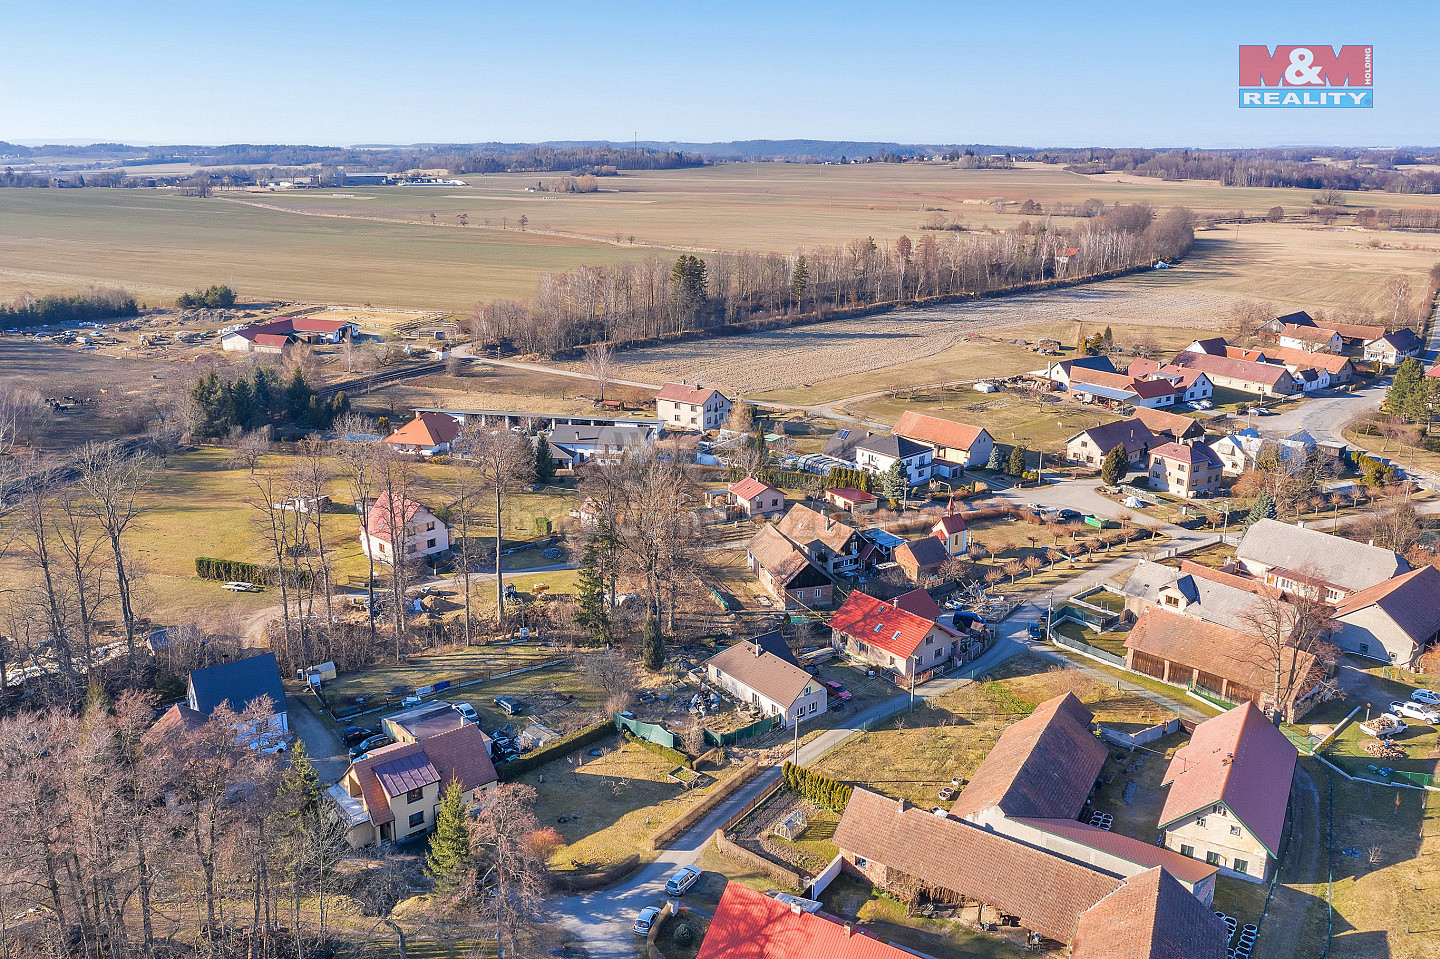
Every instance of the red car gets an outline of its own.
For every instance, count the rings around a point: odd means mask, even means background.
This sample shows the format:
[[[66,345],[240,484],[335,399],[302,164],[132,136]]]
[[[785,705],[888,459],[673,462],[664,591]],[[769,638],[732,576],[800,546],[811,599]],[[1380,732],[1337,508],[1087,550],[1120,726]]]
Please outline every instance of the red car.
[[[822,681],[822,684],[830,693],[843,701],[848,701],[852,698],[852,694],[847,690],[840,683],[832,681]]]

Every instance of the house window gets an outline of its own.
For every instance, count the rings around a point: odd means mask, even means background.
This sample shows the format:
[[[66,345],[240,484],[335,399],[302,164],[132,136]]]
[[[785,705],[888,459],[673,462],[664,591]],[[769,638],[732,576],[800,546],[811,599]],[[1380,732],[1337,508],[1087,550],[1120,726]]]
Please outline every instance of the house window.
[[[1229,831],[1231,836],[1238,837],[1242,835],[1242,828],[1239,826],[1231,826]]]
[[[933,645],[933,637],[926,636],[925,641],[925,645]]]
[[[823,587],[816,587],[813,591],[813,598],[818,599],[822,598],[823,594]]]
[[[813,702],[809,703],[808,712],[813,714],[817,709],[817,703]]]
[[[1204,828],[1206,824],[1205,817],[1200,817],[1195,820],[1195,825],[1198,827]]]
[[[431,538],[427,540],[427,549],[431,549],[435,548],[436,544],[436,538]]]
[[[424,824],[425,815],[423,811],[410,814],[409,821],[409,826],[413,828]]]
[[[1194,846],[1182,844],[1180,850],[1181,855],[1190,858],[1194,858],[1195,851]]]
[[[1224,806],[1220,804],[1212,805],[1211,813],[1224,816],[1226,814]]]
[[[1238,873],[1245,874],[1248,872],[1248,860],[1236,859],[1233,863],[1233,870]]]
[[[435,522],[431,522],[427,522],[426,527],[427,532],[435,530]]]
[[[406,802],[412,804],[421,800],[423,792],[423,788],[419,788],[409,790],[406,795]]]
[[[935,657],[933,657],[937,660],[944,658],[945,653],[944,649],[939,649],[941,650],[936,650]]]
[[[860,869],[868,868],[868,860],[862,857],[856,856],[854,862],[855,866]]]
[[[1180,604],[1178,598],[1172,595],[1166,595],[1164,598],[1166,606],[1178,607]]]
[[[1220,855],[1217,852],[1211,851],[1206,854],[1206,861],[1208,865],[1218,866],[1222,865],[1222,860]]]

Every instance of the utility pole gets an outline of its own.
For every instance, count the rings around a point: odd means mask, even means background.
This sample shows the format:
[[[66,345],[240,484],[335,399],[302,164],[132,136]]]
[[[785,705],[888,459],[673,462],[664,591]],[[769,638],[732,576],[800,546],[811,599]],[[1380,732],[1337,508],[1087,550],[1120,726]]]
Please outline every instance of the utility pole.
[[[795,712],[794,723],[794,744],[792,764],[799,767],[798,754],[798,747],[799,731],[801,720],[800,710],[797,708]]]
[[[918,663],[910,663],[910,700],[909,711],[913,714],[915,702],[915,680],[918,669]]]

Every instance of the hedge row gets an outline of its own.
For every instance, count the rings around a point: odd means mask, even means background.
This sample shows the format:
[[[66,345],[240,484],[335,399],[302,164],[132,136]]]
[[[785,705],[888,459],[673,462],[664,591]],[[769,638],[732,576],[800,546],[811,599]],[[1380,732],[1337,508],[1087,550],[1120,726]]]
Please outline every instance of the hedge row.
[[[513,780],[537,767],[572,751],[597,741],[614,732],[613,722],[606,720],[587,727],[567,737],[557,740],[549,745],[502,764],[497,769],[498,780],[505,781]]]
[[[261,566],[255,563],[200,556],[195,561],[196,575],[203,579],[226,582],[241,581],[261,585],[277,585],[283,573],[285,583],[291,587],[308,588],[314,579],[311,571],[287,569],[282,571],[273,566]]]
[[[623,735],[627,741],[633,742],[659,755],[668,761],[681,766],[692,768],[695,760],[679,751],[637,736],[626,730]]]
[[[852,787],[803,766],[797,766],[787,760],[782,767],[782,778],[787,786],[808,801],[838,813],[843,813],[852,793]]]

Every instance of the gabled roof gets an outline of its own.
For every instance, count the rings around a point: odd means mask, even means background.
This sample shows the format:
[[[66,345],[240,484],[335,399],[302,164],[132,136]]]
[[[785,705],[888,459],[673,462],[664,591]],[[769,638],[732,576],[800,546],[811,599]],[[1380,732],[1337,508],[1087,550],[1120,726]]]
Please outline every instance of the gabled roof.
[[[252,701],[268,695],[276,713],[287,711],[287,703],[276,658],[272,652],[258,655],[192,671],[190,675],[190,683],[195,695],[195,709],[207,716],[223,702],[228,702],[231,710],[241,713]]]
[[[1161,604],[1161,591],[1170,588],[1178,590],[1190,605],[1182,611],[1183,615],[1233,629],[1245,630],[1245,614],[1254,607],[1258,596],[1280,597],[1284,594],[1256,580],[1204,567],[1183,559],[1179,569],[1148,561],[1140,561],[1120,588],[1121,594],[1141,600],[1148,605]]]
[[[747,551],[759,565],[769,572],[772,578],[783,586],[788,584],[808,568],[823,578],[827,575],[809,560],[803,552],[774,526],[766,525],[760,529],[747,545]]]
[[[1246,702],[1198,725],[1188,744],[1177,750],[1161,784],[1171,784],[1158,823],[1162,829],[1221,802],[1271,853],[1278,856],[1293,775],[1299,751],[1252,703]]]
[[[1248,527],[1236,551],[1237,559],[1301,572],[1309,568],[1318,570],[1326,581],[1348,590],[1357,591],[1371,587],[1409,570],[1408,562],[1392,551],[1319,531],[1307,529],[1270,519],[1262,519]]]
[[[857,531],[854,527],[832,515],[823,514],[803,504],[794,504],[779,521],[775,528],[794,543],[814,552],[816,548],[822,546],[833,552],[841,552]]]
[[[1080,917],[1070,959],[1222,959],[1226,956],[1229,931],[1208,907],[1163,869],[1157,867],[1127,879],[1124,885],[1089,909]]]
[[[387,795],[392,798],[440,781],[440,774],[423,751],[393,759],[373,767],[373,771]]]
[[[380,766],[399,770],[391,764],[412,757],[422,757],[437,772],[441,784],[448,784],[452,778],[458,779],[463,789],[468,791],[498,781],[489,753],[489,740],[478,726],[467,723],[457,729],[411,743],[390,745],[370,752],[364,759],[352,764],[346,777],[353,774],[358,781],[370,820],[377,826],[394,821],[387,794],[378,772]]]
[[[938,567],[949,558],[948,550],[938,537],[931,535],[915,540],[907,541],[896,547],[895,554],[897,561],[902,553],[907,554],[918,568]]]
[[[914,588],[892,599],[893,604],[901,609],[927,619],[936,623],[943,614],[939,606],[926,590],[921,588]]]
[[[780,493],[778,489],[753,477],[747,477],[730,485],[728,490],[738,498],[747,501],[765,493]]]
[[[1274,346],[1265,348],[1263,351],[1232,348],[1226,354],[1242,359],[1281,365],[1298,369],[1311,368],[1325,371],[1333,375],[1339,375],[1348,367],[1353,367],[1351,360],[1343,354],[1310,352],[1291,348]]]
[[[1339,333],[1343,338],[1369,341],[1384,335],[1384,326],[1369,324],[1361,324],[1326,321],[1325,325]]]
[[[1351,595],[1336,609],[1335,618],[1341,618],[1370,607],[1378,607],[1408,636],[1417,643],[1425,643],[1440,630],[1440,569],[1428,564]]]
[[[1386,343],[1398,352],[1403,353],[1418,351],[1424,345],[1419,337],[1410,328],[1403,328],[1385,334],[1372,340],[1366,344],[1367,348],[1378,342]]]
[[[724,400],[724,395],[712,388],[702,388],[699,384],[693,385],[682,383],[666,383],[656,395],[656,400],[663,400],[699,406],[703,406],[711,399],[717,396]]]
[[[1150,431],[1158,436],[1162,434],[1170,436],[1178,440],[1203,437],[1205,432],[1203,425],[1197,420],[1183,415],[1146,407],[1137,407],[1132,417],[1143,423]]]
[[[460,424],[452,417],[443,413],[429,412],[422,412],[382,441],[391,444],[429,448],[452,443],[459,437],[461,430]]]
[[[932,452],[930,447],[894,434],[888,435],[875,434],[860,440],[855,446],[855,450],[861,450],[896,459]]]
[[[1224,337],[1212,337],[1194,341],[1188,349],[1193,352],[1197,352],[1215,355],[1225,355],[1227,343]]]
[[[881,942],[855,925],[837,923],[830,918],[796,909],[737,882],[728,882],[702,942],[697,959],[913,959],[912,954]]]
[[[729,647],[707,660],[705,665],[714,667],[746,687],[788,708],[813,680],[812,676],[796,665],[766,650],[763,646],[752,641],[742,641]]]
[[[905,411],[894,425],[892,432],[909,439],[937,446],[968,451],[986,430],[982,428],[912,411]]]
[[[1204,465],[1219,468],[1223,465],[1214,451],[1202,444],[1186,444],[1175,442],[1169,442],[1150,451],[1151,459],[1158,458],[1188,464],[1192,466]]]
[[[1068,841],[1115,857],[1145,869],[1162,867],[1173,876],[1191,885],[1201,882],[1218,872],[1218,867],[1190,858],[1170,849],[1071,819],[1016,818],[1015,821]],[[1064,853],[1051,847],[1051,852]]]
[[[1334,329],[1311,326],[1288,325],[1283,327],[1279,335],[1282,337],[1317,343],[1328,343],[1338,334]]]
[[[549,441],[552,445],[563,446],[593,446],[614,449],[639,448],[645,446],[650,437],[650,430],[637,427],[603,426],[576,426],[564,425],[555,427],[550,433]]]
[[[871,502],[879,499],[876,495],[862,490],[846,487],[828,489],[826,492],[827,496],[833,496],[838,499],[842,499],[849,502],[856,503]]]
[[[967,524],[962,516],[955,514],[949,514],[940,519],[933,527],[933,531],[938,535],[947,536],[967,530]]]
[[[1126,637],[1125,646],[1130,649],[1209,673],[1261,695],[1273,688],[1274,663],[1251,635],[1237,629],[1156,608],[1143,612]],[[1316,666],[1315,656],[1287,646],[1282,654],[1284,668],[1288,673],[1293,658],[1296,675],[1304,677]],[[1296,684],[1291,696],[1301,696],[1307,691],[1302,681]]]
[[[933,885],[985,902],[1008,914],[1018,916],[1023,925],[1059,942],[1068,942],[1074,934],[1079,915],[1122,886],[1123,880],[949,816],[942,817],[857,787],[853,791],[832,841],[841,850],[891,867]]]
[[[1142,399],[1152,399],[1162,396],[1173,395],[1176,391],[1176,386],[1168,380],[1161,378],[1159,379],[1138,379],[1132,380],[1130,388]]]
[[[1136,394],[1134,378],[1123,374],[1105,371],[1076,369],[1071,371],[1069,384],[1072,391],[1091,393],[1113,399],[1125,399]]]
[[[149,735],[174,735],[180,732],[194,730],[205,724],[207,716],[183,703],[178,703],[173,705],[158,718]]]
[[[1303,326],[1314,326],[1315,322],[1311,316],[1305,311],[1297,311],[1292,313],[1286,314],[1275,318],[1268,322],[1283,327],[1288,325]]]
[[[1008,818],[1073,819],[1080,812],[1109,753],[1091,731],[1092,713],[1070,692],[1041,704],[1031,715],[1007,727],[951,808],[952,816],[967,817],[996,806]]]
[[[853,590],[831,618],[830,627],[903,660],[912,656],[930,630],[936,627],[935,621],[870,596],[858,590]]]
[[[1273,388],[1291,376],[1284,366],[1198,353],[1183,352],[1176,355],[1170,363],[1159,369],[1163,373],[1175,368],[1186,369],[1262,384]]]
[[[392,541],[392,511],[395,525],[403,529],[404,525],[410,522],[423,507],[415,501],[403,498],[392,509],[390,493],[382,492],[376,499],[367,513],[366,530],[370,536]]]
[[[1073,358],[1052,363],[1046,370],[1053,376],[1058,371],[1070,376],[1075,375],[1075,370],[1088,371],[1100,371],[1117,372],[1110,358],[1104,355],[1093,355]]]
[[[1101,425],[1084,430],[1069,438],[1066,443],[1072,442],[1082,436],[1087,436],[1101,453],[1108,453],[1110,449],[1123,443],[1128,456],[1161,445],[1162,441],[1152,433],[1143,422],[1133,418]]]

